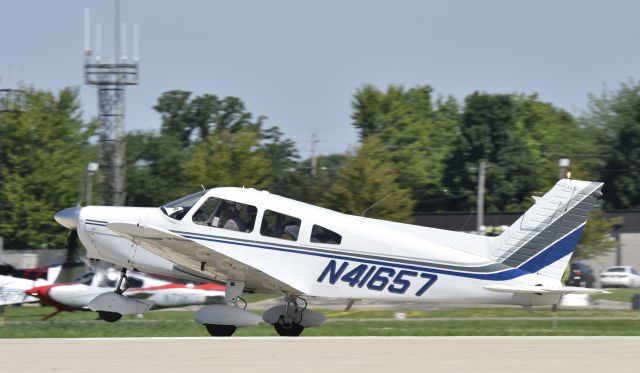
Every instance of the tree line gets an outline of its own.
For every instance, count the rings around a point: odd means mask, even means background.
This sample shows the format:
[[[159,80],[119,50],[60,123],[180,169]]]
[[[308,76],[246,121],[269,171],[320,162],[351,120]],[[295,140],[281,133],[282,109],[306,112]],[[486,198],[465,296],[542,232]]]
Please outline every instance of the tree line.
[[[311,174],[311,159],[300,159],[295,143],[265,117],[250,112],[241,99],[176,90],[162,93],[153,108],[160,116],[159,130],[130,132],[127,136],[127,205],[156,206],[199,189],[226,186],[253,187],[347,213],[374,217],[406,222],[420,212],[476,210],[477,166],[481,160],[487,164],[485,211],[523,211],[531,205],[531,196],[546,191],[558,178],[558,158],[570,158],[573,178],[605,181],[602,209],[640,209],[640,83],[630,80],[614,91],[590,96],[588,107],[578,116],[541,100],[534,94],[497,94],[473,91],[461,102],[452,97],[439,95],[428,85],[408,88],[394,84],[382,89],[368,84],[357,89],[352,98],[351,124],[359,133],[360,145],[352,151],[318,156],[315,176]],[[0,113],[0,233],[7,249],[63,247],[66,233],[52,219],[53,212],[79,202],[87,163],[96,159],[96,122],[83,123],[77,89],[65,89],[55,93],[27,87],[21,108]],[[590,236],[601,236],[610,226],[599,221]],[[99,201],[102,192],[97,185],[93,201]]]

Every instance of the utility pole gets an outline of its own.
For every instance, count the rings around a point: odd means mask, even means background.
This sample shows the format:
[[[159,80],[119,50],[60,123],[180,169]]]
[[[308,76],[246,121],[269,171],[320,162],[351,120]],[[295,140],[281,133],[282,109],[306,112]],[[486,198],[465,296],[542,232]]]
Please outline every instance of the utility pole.
[[[311,136],[311,154],[310,158],[311,166],[311,173],[313,177],[317,176],[317,163],[316,144],[319,142],[316,137],[316,132],[314,131]]]
[[[620,231],[622,227],[622,224],[615,224],[614,227],[612,234],[616,242],[616,253],[615,260],[616,266],[621,266],[622,264],[622,247],[620,235]]]
[[[480,161],[478,168],[478,175],[477,198],[477,217],[476,228],[477,232],[484,234],[482,227],[484,226],[484,207],[485,185],[486,165],[485,161]]]

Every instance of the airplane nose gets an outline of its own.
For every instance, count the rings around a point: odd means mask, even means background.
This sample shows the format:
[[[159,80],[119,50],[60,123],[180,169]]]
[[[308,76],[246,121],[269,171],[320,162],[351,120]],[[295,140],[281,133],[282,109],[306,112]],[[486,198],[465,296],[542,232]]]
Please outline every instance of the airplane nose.
[[[57,212],[54,216],[54,219],[61,225],[69,229],[76,229],[78,224],[81,207],[77,206],[75,207],[67,208]]]
[[[41,299],[45,298],[48,294],[48,293],[50,286],[38,286],[31,289],[25,290],[24,293],[25,293],[32,296],[37,297]]]

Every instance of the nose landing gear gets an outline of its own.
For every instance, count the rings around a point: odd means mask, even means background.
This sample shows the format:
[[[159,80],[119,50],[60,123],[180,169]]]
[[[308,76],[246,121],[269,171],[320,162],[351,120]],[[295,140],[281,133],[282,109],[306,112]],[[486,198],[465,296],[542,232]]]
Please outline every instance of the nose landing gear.
[[[126,268],[123,268],[117,285],[115,291],[101,294],[96,297],[88,304],[88,308],[94,311],[98,312],[99,317],[106,322],[114,322],[119,320],[124,314],[141,314],[147,312],[151,307],[153,303],[148,301],[131,298],[121,295],[126,291],[129,286],[126,274]]]
[[[126,274],[127,270],[126,268],[122,268],[120,276],[115,290],[114,291],[115,294],[122,295],[129,287],[128,278]],[[97,311],[100,319],[104,321],[112,323],[117,321],[121,319],[123,315],[119,313],[115,312],[103,311]]]

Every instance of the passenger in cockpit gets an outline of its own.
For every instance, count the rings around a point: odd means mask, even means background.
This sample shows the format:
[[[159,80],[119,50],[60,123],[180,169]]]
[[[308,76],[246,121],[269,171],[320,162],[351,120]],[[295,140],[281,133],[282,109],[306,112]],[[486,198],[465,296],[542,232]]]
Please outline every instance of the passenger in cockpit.
[[[292,225],[294,224],[290,225],[286,225],[283,230],[283,233],[280,238],[293,241],[296,241],[298,236],[300,227],[297,225]]]
[[[236,231],[240,231],[240,228],[236,220],[238,213],[234,203],[224,202],[224,208],[222,213],[220,217],[220,221],[223,229],[226,229]]]

